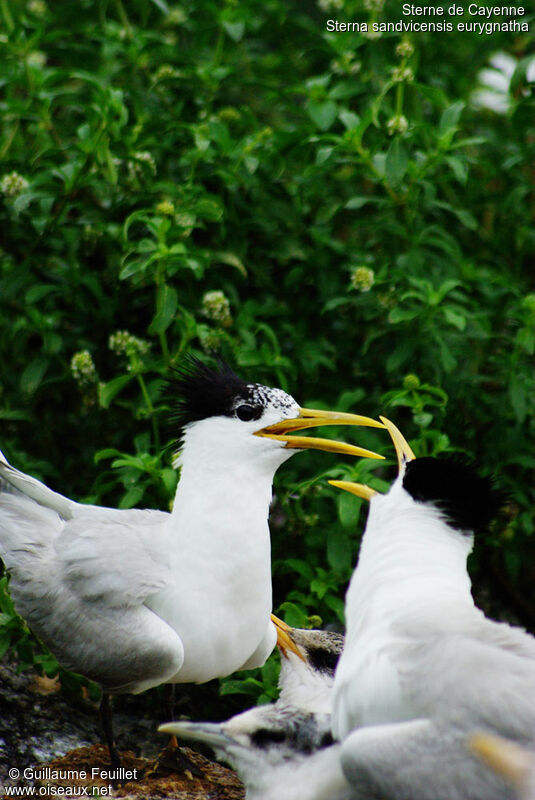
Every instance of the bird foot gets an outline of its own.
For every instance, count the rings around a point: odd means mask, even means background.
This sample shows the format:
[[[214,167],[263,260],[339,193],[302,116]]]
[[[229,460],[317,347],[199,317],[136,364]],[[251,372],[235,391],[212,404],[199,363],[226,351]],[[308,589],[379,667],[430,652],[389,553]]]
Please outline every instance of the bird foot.
[[[164,748],[152,765],[148,767],[144,774],[144,778],[151,778],[156,777],[162,774],[175,773],[180,773],[185,775],[188,779],[192,780],[196,778],[206,779],[206,775],[202,771],[186,753],[179,747],[171,743],[165,748]]]

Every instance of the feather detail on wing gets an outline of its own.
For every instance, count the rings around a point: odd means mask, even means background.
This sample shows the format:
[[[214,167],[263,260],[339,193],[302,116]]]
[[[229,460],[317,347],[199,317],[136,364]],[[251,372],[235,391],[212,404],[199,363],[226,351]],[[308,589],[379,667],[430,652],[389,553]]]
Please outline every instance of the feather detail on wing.
[[[88,602],[97,600],[109,607],[133,606],[142,604],[147,597],[165,586],[170,580],[169,566],[155,556],[158,551],[165,552],[160,543],[165,533],[165,522],[168,515],[157,511],[130,510],[113,514],[107,519],[99,515],[91,525],[87,514],[78,515],[66,523],[54,546],[61,568],[61,578],[72,592]]]
[[[449,720],[465,730],[480,728],[489,729],[514,739],[531,739],[535,730],[535,658],[530,656],[530,636],[524,633],[525,649],[520,655],[519,636],[522,631],[485,620],[478,635],[473,631],[436,636],[408,646],[399,674],[402,688],[414,687],[415,694],[410,699],[415,708],[424,715]],[[506,642],[510,635],[512,647]]]
[[[0,554],[12,576],[12,591],[22,605],[19,611],[25,616],[32,607],[48,602],[46,598],[64,590],[83,601],[92,601],[101,597],[104,605],[111,607],[142,605],[146,597],[165,586],[169,579],[169,569],[162,556],[158,561],[157,554],[166,550],[158,545],[164,535],[168,513],[152,510],[119,510],[76,503],[54,492],[39,481],[11,467],[0,453]]]

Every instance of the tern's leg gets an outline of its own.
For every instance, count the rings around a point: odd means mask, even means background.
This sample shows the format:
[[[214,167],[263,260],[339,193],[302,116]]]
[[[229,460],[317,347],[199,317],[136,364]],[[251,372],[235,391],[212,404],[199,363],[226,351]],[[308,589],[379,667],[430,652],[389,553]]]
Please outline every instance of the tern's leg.
[[[146,776],[153,776],[163,769],[175,772],[182,773],[200,778],[206,777],[202,771],[185,753],[179,746],[176,736],[174,734],[170,736],[168,744],[159,754],[155,762],[148,769]],[[175,721],[175,684],[164,684],[164,709],[166,718]]]
[[[466,730],[449,723],[437,723],[428,719],[420,719],[412,721],[363,727],[354,731],[342,742],[341,764],[346,778],[354,788],[363,791],[370,797],[400,800],[498,800],[513,800],[515,792],[477,760],[467,748],[468,736]]]
[[[116,747],[113,733],[112,718],[112,708],[110,694],[103,690],[100,706],[100,715],[101,723],[105,738],[109,751],[113,770],[121,766],[119,753]]]

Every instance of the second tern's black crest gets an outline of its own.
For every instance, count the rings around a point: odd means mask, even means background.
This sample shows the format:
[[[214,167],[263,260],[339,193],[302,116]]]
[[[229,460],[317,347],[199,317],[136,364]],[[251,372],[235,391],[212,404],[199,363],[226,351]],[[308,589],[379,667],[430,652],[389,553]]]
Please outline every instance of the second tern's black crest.
[[[497,514],[504,502],[504,494],[494,487],[492,478],[480,476],[472,465],[456,455],[442,458],[422,457],[408,462],[403,480],[403,487],[417,501],[434,503],[444,514],[450,527],[463,531],[484,532]]]

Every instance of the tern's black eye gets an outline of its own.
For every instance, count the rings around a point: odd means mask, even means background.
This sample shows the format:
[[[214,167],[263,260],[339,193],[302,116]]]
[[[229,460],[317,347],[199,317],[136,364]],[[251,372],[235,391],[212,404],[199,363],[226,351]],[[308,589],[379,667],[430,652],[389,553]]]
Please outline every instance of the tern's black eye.
[[[248,404],[243,404],[238,406],[236,410],[236,414],[240,420],[244,421],[248,421],[252,420],[257,419],[261,416],[262,408]]]

